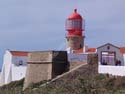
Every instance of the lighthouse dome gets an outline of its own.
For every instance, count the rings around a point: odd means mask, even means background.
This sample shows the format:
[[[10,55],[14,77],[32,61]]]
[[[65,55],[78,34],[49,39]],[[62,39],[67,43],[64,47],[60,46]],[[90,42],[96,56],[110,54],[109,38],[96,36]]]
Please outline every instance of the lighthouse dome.
[[[82,31],[84,31],[84,26],[83,28],[84,24],[84,21],[82,17],[78,12],[77,14],[77,9],[74,9],[74,13],[73,13],[67,18],[66,23],[66,30],[68,31],[68,35],[77,35],[82,36]]]
[[[74,9],[74,13],[71,14],[68,18],[69,20],[76,19],[81,19],[82,21],[82,17],[78,12],[77,14],[77,9]]]

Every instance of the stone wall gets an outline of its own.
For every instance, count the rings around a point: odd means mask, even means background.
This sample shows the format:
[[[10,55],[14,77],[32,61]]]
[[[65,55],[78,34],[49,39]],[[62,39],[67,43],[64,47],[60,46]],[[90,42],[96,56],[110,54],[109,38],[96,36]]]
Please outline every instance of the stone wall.
[[[24,83],[24,88],[28,87],[30,84],[39,82],[43,80],[47,80],[51,79],[52,67],[51,63],[47,63],[49,64],[41,64],[43,65],[39,64],[28,64],[27,71],[26,70],[26,75]]]
[[[93,64],[94,63],[98,64],[98,55],[96,54],[88,54],[88,61],[87,59],[88,64]]]
[[[53,78],[67,71],[68,71],[69,67],[68,57],[67,56],[67,52],[65,51],[37,51],[29,53],[28,58],[28,64],[27,68],[26,75],[24,83],[24,89],[28,87],[29,85],[33,83],[37,83],[43,80],[48,80]]]
[[[35,52],[30,52],[28,55],[28,63],[32,62],[33,63],[39,63],[37,62],[43,63],[48,62],[52,62],[52,52],[54,51],[33,51]]]
[[[70,46],[71,50],[77,50],[81,48],[83,48],[84,44],[84,37],[82,36],[73,36],[69,37],[65,37],[67,38],[67,48],[69,48]]]
[[[67,52],[63,51],[53,51],[53,55],[52,56],[53,60],[52,65],[52,78],[56,77],[56,76],[61,74],[69,70],[69,64],[68,59]]]

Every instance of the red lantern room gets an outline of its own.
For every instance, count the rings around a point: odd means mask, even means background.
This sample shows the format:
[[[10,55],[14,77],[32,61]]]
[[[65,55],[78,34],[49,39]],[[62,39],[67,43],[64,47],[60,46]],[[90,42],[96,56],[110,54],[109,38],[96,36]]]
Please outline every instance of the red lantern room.
[[[78,13],[77,14],[77,9],[74,9],[74,13],[71,14],[66,21],[66,29],[68,32],[67,31],[67,36],[72,36],[77,35],[78,36],[82,36],[82,31],[84,31],[84,27],[81,26],[85,26],[83,24],[83,20],[82,16]]]

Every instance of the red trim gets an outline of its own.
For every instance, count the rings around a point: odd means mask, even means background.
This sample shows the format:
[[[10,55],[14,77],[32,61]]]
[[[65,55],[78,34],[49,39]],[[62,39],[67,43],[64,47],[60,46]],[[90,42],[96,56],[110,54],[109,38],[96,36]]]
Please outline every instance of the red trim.
[[[10,51],[13,56],[28,56],[28,52],[20,51]]]
[[[76,50],[73,51],[73,53],[83,53],[83,48]]]
[[[125,47],[120,47],[120,52],[123,54],[125,54]]]
[[[87,52],[94,52],[92,53],[96,52],[96,48],[88,48]]]
[[[74,13],[73,13],[67,18],[70,19],[82,19],[82,16],[81,15],[77,13],[77,9],[74,9]]]

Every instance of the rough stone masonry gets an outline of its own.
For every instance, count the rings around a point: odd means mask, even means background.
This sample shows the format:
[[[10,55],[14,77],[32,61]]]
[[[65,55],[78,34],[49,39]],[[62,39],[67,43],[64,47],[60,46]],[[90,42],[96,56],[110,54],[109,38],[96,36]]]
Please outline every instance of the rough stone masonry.
[[[67,53],[66,51],[33,51],[35,52],[30,52],[28,55],[28,64],[27,68],[26,73],[24,84],[24,89],[28,87],[29,85],[33,83],[37,83],[43,80],[49,80],[69,70],[69,64],[68,60]]]

